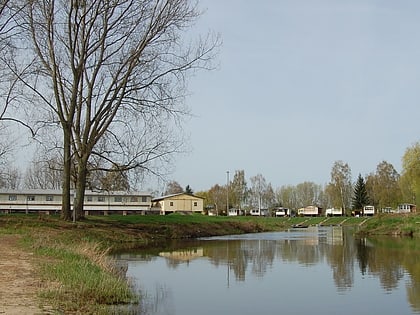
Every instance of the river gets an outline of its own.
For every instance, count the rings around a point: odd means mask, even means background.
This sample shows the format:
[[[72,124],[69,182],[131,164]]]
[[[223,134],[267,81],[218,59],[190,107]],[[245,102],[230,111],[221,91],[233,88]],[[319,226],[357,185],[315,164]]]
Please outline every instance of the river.
[[[156,248],[149,251],[122,253],[115,257],[127,268],[127,277],[141,297],[139,304],[131,307],[130,314],[149,315],[217,315],[322,314],[359,315],[366,314],[391,315],[420,314],[420,240],[408,238],[384,238],[354,239],[352,229],[335,227],[312,227],[281,232],[249,234],[208,238],[191,241],[175,241],[162,248]]]

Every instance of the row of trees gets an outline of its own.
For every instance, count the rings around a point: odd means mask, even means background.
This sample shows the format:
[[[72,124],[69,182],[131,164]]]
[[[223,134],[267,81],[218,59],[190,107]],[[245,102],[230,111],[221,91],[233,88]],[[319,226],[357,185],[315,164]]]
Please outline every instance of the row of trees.
[[[403,157],[403,170],[401,176],[396,170],[393,165],[385,161],[378,164],[376,170],[363,177],[360,173],[356,181],[352,180],[352,172],[350,166],[342,161],[337,161],[333,164],[330,175],[330,180],[325,186],[311,182],[304,182],[297,185],[287,185],[274,189],[271,184],[267,182],[263,175],[259,174],[250,178],[248,183],[245,178],[244,170],[236,170],[232,181],[225,185],[215,185],[207,191],[195,193],[205,198],[206,207],[215,207],[223,212],[228,208],[246,209],[283,207],[294,209],[310,205],[316,205],[325,208],[342,208],[346,214],[352,210],[360,210],[366,205],[372,205],[379,209],[391,207],[395,209],[399,203],[407,202],[415,204],[420,196],[420,142],[408,148]]]
[[[376,170],[362,177],[360,173],[354,184],[351,175],[351,169],[348,164],[342,161],[336,161],[332,166],[329,184],[322,185],[307,181],[296,185],[286,185],[276,189],[260,174],[250,178],[248,183],[246,179],[244,170],[237,170],[228,185],[215,185],[207,191],[195,192],[205,198],[205,207],[216,207],[222,214],[227,208],[227,200],[229,200],[229,208],[242,209],[284,207],[295,209],[309,205],[317,205],[323,208],[341,208],[345,211],[362,209],[364,205],[373,205],[378,209],[389,207],[394,209],[399,203],[406,202],[415,204],[419,197],[420,175],[419,167],[420,155],[420,142],[408,148],[403,157],[403,171],[401,175],[396,171],[392,164],[384,161],[378,164]],[[59,161],[53,160],[32,162],[24,175],[20,173],[19,169],[8,167],[1,177],[0,187],[15,188],[30,188],[57,189],[62,186],[62,172]],[[130,190],[130,182],[126,172],[95,172],[88,179],[89,188],[98,188],[104,190]],[[190,194],[195,193],[188,184],[184,189],[177,181],[170,181],[167,185],[164,195],[185,192]]]
[[[103,173],[117,173],[123,177],[135,174],[138,179],[146,173],[163,176],[175,153],[180,152],[184,143],[182,132],[182,118],[189,114],[189,109],[184,106],[184,98],[187,93],[187,78],[198,69],[210,69],[219,43],[218,36],[209,36],[192,41],[188,32],[200,15],[196,2],[188,0],[155,0],[139,1],[117,0],[1,0],[0,9],[0,130],[9,123],[15,123],[26,128],[45,154],[42,164],[50,164],[49,170],[58,172],[57,177],[51,173],[54,188],[61,187],[63,192],[62,217],[66,220],[71,219],[70,198],[70,189],[74,187],[77,191],[74,203],[75,213],[79,219],[83,216],[83,205],[85,189],[101,180],[113,181]],[[0,158],[8,151],[7,134],[3,131]],[[38,170],[34,170],[29,179],[30,185],[41,184],[40,178],[36,178]]]

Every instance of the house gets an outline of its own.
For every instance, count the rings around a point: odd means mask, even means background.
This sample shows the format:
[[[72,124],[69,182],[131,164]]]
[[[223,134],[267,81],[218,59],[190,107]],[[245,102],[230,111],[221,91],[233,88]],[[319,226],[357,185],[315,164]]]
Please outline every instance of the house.
[[[375,213],[375,207],[370,205],[367,205],[363,207],[363,215],[366,216],[373,216]]]
[[[415,204],[403,203],[404,204],[399,204],[396,211],[398,213],[415,213],[416,211],[416,206]]]
[[[279,207],[274,209],[274,213],[276,217],[283,217],[289,215],[290,210],[287,208]]]
[[[320,216],[322,213],[322,208],[317,206],[316,206],[311,205],[306,207],[298,209],[298,215],[301,216]]]
[[[268,209],[252,209],[249,213],[250,215],[257,216],[262,216],[264,217],[268,215]]]
[[[328,208],[330,209],[326,209],[326,211],[325,215],[328,216],[341,216],[343,215],[343,211],[341,207],[340,209],[334,208]]]
[[[239,216],[243,215],[243,211],[239,209],[234,208],[230,208],[228,211],[228,216]]]
[[[204,198],[200,197],[191,194],[181,193],[176,194],[168,195],[152,199],[152,211],[158,211],[162,215],[178,212],[183,213],[203,213]]]

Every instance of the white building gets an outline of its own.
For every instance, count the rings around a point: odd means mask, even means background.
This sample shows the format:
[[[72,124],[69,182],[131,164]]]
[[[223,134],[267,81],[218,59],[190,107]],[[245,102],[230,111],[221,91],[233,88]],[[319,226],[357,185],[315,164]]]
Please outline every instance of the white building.
[[[143,214],[150,210],[152,197],[150,193],[142,192],[110,191],[103,191],[99,192],[93,191],[86,191],[84,198],[84,207],[85,215],[93,215],[117,213],[125,215],[132,213],[139,213]],[[51,214],[60,212],[62,205],[62,190],[56,190],[40,189],[18,190],[0,189],[0,212],[5,213],[40,213]],[[72,207],[75,196],[74,191],[71,191],[70,201]]]
[[[341,216],[343,215],[343,211],[341,207],[340,209],[334,208],[328,208],[330,209],[326,209],[326,211],[325,215],[328,216]]]
[[[416,205],[407,203],[402,203],[404,204],[399,204],[397,208],[397,213],[412,213],[416,212]]]

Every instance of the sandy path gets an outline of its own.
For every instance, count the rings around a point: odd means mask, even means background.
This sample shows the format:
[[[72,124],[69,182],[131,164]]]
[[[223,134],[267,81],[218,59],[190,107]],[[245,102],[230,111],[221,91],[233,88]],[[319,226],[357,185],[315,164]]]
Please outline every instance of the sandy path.
[[[19,237],[14,235],[0,235],[0,314],[23,314],[27,315],[42,314],[46,313],[39,307],[39,303],[37,299],[37,291],[40,287],[40,281],[35,276],[33,264],[33,254],[23,250],[18,245]]]

